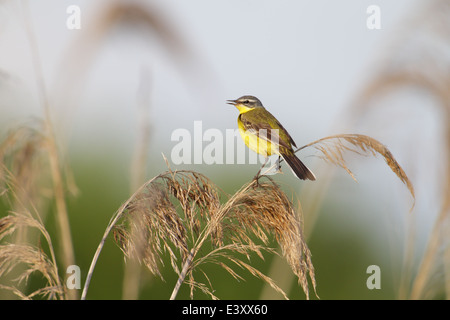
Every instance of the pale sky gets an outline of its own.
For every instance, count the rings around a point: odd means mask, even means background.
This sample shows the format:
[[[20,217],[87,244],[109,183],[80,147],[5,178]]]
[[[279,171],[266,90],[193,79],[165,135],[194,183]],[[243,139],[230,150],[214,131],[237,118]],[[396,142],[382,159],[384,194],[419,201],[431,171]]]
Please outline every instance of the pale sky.
[[[357,0],[327,1],[250,1],[171,0],[167,1],[148,1],[149,7],[163,13],[164,20],[184,39],[203,70],[182,71],[173,61],[157,37],[144,38],[133,34],[132,30],[125,32],[114,31],[96,51],[83,83],[76,110],[62,110],[72,117],[71,137],[92,139],[94,135],[114,137],[125,143],[136,125],[136,94],[142,69],[148,70],[150,81],[150,115],[153,138],[157,141],[170,141],[170,133],[177,128],[193,129],[193,120],[203,120],[203,128],[236,128],[237,111],[225,103],[225,99],[234,99],[245,94],[255,95],[285,125],[299,145],[328,134],[336,118],[346,107],[375,67],[384,47],[403,21],[419,2],[411,0],[379,1],[381,30],[368,30],[366,23],[369,16],[365,11],[374,2]],[[61,66],[72,42],[78,37],[89,34],[88,26],[106,1],[58,0],[29,1],[31,21],[38,46],[47,88],[56,88],[59,81],[58,75],[65,72],[65,66]],[[2,109],[13,119],[18,118],[15,113],[28,114],[30,108],[36,114],[41,114],[41,109],[32,99],[35,89],[29,46],[23,26],[21,1],[0,3],[0,70],[9,80],[4,84]],[[65,23],[69,16],[65,11],[69,5],[78,5],[81,11],[81,30],[68,30]]]

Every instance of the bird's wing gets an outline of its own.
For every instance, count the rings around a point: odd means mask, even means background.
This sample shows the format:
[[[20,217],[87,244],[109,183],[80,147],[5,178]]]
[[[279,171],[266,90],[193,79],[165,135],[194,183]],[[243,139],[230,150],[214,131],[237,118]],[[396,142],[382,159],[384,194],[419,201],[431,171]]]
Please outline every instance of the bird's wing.
[[[288,149],[292,148],[290,144],[280,138],[280,135],[276,132],[280,130],[280,129],[277,130],[272,128],[268,123],[263,122],[256,119],[250,119],[247,115],[249,112],[241,114],[239,117],[242,123],[243,127],[248,133],[257,135],[261,139],[268,141],[276,145],[282,146]],[[287,135],[290,139],[293,142],[289,135],[283,127],[279,125],[280,127]]]
[[[276,121],[278,125],[284,133],[286,136],[289,142],[289,144],[295,146],[293,147],[297,147],[293,139],[288,132],[281,124],[277,119]]]

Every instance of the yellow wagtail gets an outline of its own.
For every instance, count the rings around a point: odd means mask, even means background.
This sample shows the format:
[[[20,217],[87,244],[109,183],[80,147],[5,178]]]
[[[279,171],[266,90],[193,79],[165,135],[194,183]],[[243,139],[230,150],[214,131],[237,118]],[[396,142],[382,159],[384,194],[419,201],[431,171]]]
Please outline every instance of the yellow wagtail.
[[[241,137],[246,145],[252,150],[266,157],[275,154],[282,157],[288,164],[294,173],[299,179],[306,180],[315,180],[315,176],[296,156],[293,149],[296,145],[292,138],[286,130],[272,114],[266,110],[259,99],[253,96],[246,95],[234,100],[227,100],[227,103],[235,106],[239,111],[238,122],[238,126]]]

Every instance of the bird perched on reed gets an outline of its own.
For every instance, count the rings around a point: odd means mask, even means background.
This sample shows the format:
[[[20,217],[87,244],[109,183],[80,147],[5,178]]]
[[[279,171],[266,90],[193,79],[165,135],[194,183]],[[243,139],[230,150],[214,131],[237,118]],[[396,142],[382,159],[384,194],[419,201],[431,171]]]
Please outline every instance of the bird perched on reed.
[[[241,137],[246,145],[252,150],[266,157],[276,154],[282,157],[288,164],[294,173],[299,179],[306,180],[316,180],[315,176],[302,162],[295,154],[293,148],[297,146],[288,132],[274,116],[268,111],[264,107],[259,99],[253,96],[246,95],[234,100],[227,100],[227,103],[235,106],[239,111],[238,126]]]

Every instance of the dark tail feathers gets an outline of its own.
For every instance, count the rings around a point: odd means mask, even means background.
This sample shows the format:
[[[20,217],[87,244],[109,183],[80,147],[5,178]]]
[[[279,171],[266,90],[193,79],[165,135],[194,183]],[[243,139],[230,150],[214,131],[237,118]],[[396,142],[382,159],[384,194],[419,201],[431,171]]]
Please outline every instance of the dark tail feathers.
[[[293,153],[291,154],[282,154],[282,156],[297,177],[302,180],[306,180],[308,179],[313,181],[317,179],[316,178],[314,174],[302,163],[300,159],[298,159]]]

